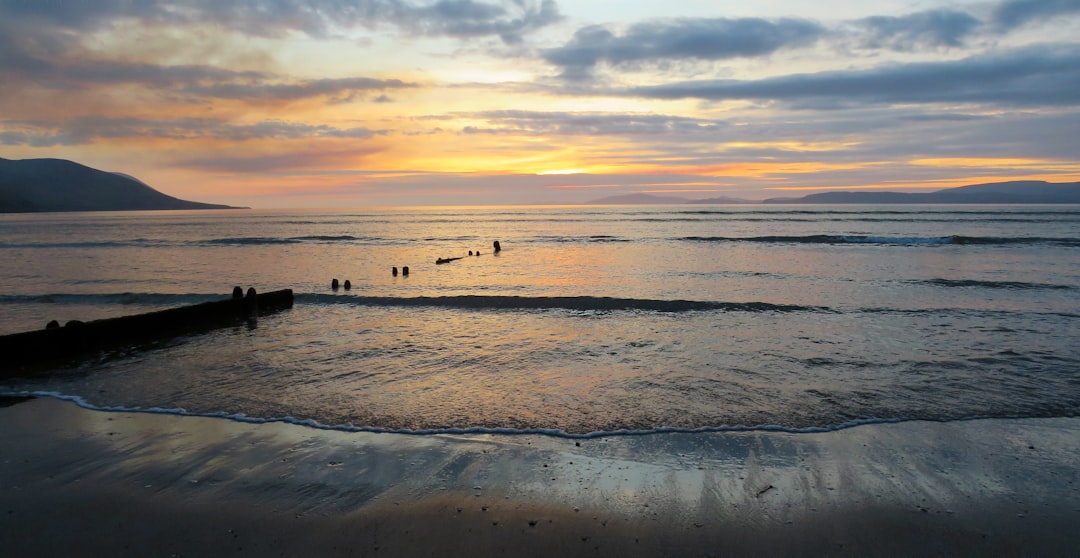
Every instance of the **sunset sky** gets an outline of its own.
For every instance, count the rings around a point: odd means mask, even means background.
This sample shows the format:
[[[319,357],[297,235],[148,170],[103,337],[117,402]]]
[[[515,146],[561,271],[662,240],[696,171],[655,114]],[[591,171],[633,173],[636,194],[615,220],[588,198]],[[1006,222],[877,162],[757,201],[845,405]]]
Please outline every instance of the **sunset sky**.
[[[217,0],[0,0],[0,158],[56,157],[136,176],[159,190],[181,198],[268,208],[461,204],[568,203],[637,192],[698,198],[727,196],[754,199],[798,196],[827,189],[881,188],[905,192],[1011,179],[1080,181],[1080,0],[841,0],[837,1],[747,0],[262,0],[236,3]]]

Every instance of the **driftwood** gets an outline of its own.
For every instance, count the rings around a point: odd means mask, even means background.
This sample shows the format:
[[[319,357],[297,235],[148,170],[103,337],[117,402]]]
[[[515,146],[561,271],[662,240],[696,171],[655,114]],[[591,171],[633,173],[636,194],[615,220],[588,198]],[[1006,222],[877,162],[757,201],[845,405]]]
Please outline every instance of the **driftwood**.
[[[0,379],[17,376],[51,364],[79,359],[102,351],[156,341],[183,334],[243,324],[263,315],[293,307],[293,293],[291,289],[259,294],[249,288],[245,297],[234,290],[233,298],[136,315],[83,322],[71,321],[61,327],[52,326],[44,329],[0,336]]]

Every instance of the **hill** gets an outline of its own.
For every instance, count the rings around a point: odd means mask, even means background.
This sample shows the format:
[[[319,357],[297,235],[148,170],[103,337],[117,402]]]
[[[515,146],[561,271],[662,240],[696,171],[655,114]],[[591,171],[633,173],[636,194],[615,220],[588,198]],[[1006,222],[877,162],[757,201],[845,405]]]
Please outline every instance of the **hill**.
[[[0,213],[36,212],[145,210],[212,209],[236,209],[230,206],[187,201],[163,194],[131,176],[94,169],[71,161],[59,159],[39,159],[11,160],[0,158]]]
[[[980,184],[946,189],[928,193],[907,193],[872,191],[846,192],[842,191],[813,194],[798,198],[777,198],[765,200],[761,203],[774,204],[1075,204],[1080,203],[1080,182],[1072,183],[1050,183],[1043,181],[1013,181],[1007,182]]]
[[[777,204],[1080,204],[1080,182],[1066,183],[1051,183],[1043,181],[1010,181],[1005,182],[978,184],[946,189],[925,193],[911,193],[880,191],[838,191],[813,194],[797,198],[774,198],[758,201],[725,197],[705,199],[688,199],[679,197],[644,194],[616,195],[586,202],[592,204],[739,204],[754,203]]]

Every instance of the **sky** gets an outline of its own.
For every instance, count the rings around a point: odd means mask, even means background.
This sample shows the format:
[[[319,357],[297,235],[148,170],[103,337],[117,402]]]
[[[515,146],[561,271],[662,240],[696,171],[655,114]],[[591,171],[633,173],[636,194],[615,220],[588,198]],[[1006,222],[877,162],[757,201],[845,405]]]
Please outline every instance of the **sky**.
[[[826,2],[783,0],[253,0],[249,2],[140,0],[0,0],[0,158],[53,157],[132,175],[165,193],[186,199],[264,208],[577,203],[613,195],[646,193],[695,199],[795,197],[827,190],[879,189],[911,192],[1006,180],[1080,181],[1080,0],[842,0]]]

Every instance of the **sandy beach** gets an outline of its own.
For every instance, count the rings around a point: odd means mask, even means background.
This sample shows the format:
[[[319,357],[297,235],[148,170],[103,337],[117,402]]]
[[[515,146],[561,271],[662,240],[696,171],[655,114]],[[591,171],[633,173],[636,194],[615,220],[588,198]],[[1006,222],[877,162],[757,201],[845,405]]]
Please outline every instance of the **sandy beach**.
[[[5,556],[300,556],[582,555],[587,556],[839,555],[1071,555],[1080,544],[1080,471],[1080,419],[977,420],[948,423],[917,422],[869,425],[824,433],[743,432],[622,436],[579,440],[533,435],[422,436],[329,431],[282,423],[248,424],[224,419],[86,410],[70,402],[43,398],[5,401],[0,411],[0,545]]]

